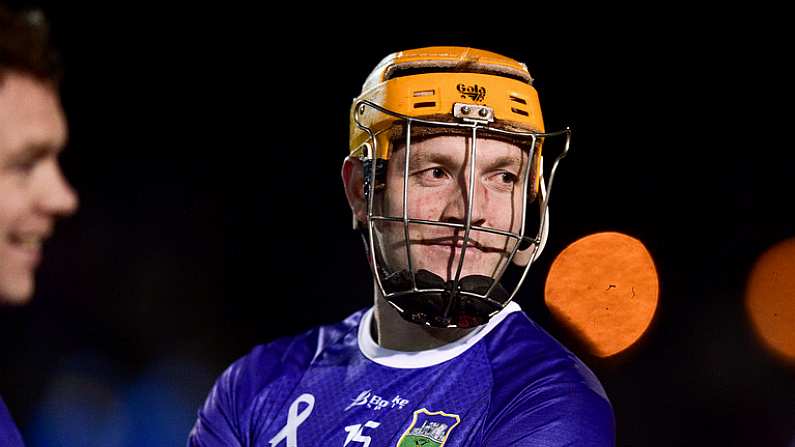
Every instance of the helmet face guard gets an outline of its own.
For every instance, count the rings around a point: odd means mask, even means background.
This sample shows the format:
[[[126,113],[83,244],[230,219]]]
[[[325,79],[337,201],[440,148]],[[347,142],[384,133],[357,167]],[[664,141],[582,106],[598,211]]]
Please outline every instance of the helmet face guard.
[[[544,247],[549,224],[548,203],[557,165],[569,149],[571,130],[545,133],[538,96],[525,65],[501,55],[477,49],[456,47],[431,47],[394,53],[383,60],[368,77],[360,96],[353,101],[350,119],[350,157],[362,160],[366,221],[362,232],[378,292],[407,321],[439,328],[456,327],[467,328],[483,324],[512,300],[531,266]],[[550,144],[560,144],[547,181],[543,177],[542,144],[546,153]],[[507,269],[511,262],[524,267],[517,276]],[[537,206],[538,213],[527,212],[530,204]]]
[[[454,121],[441,121],[407,116],[384,108],[368,100],[360,100],[354,106],[354,123],[368,136],[362,148],[367,219],[364,237],[376,285],[384,298],[405,320],[434,327],[471,327],[483,324],[512,300],[521,285],[530,266],[540,253],[548,228],[548,205],[555,169],[569,148],[571,130],[549,133],[504,129],[493,125],[493,112],[489,107],[458,103],[453,108]],[[435,169],[458,173],[449,176],[448,182],[457,181],[458,187],[450,194],[460,200],[458,213],[454,219],[428,219],[422,212],[428,205],[410,206],[423,192],[423,182],[430,184],[433,193]],[[502,153],[506,151],[521,152],[511,169],[490,171],[486,174],[503,175],[502,179],[483,178],[479,168],[479,146]],[[477,190],[492,187],[496,190],[489,197],[510,195],[510,199],[499,202],[506,210],[498,226],[486,226],[488,219],[475,215],[475,206],[483,206],[484,194]],[[564,145],[552,168],[549,182],[543,181],[540,152],[542,143],[556,138]],[[529,258],[517,282],[507,290],[499,281],[519,250],[530,250]],[[449,162],[434,160],[434,146],[423,144],[444,135],[449,137],[441,158]],[[535,201],[539,191],[538,214],[531,225],[527,206]],[[379,145],[390,144],[390,166],[375,155],[384,151]],[[367,126],[360,118],[366,116],[374,123],[390,122],[388,127]],[[445,202],[444,194],[435,194],[431,201]],[[395,184],[393,188],[386,188],[387,170],[391,173],[387,179]],[[504,186],[506,176],[513,187]],[[432,160],[426,164],[419,160]]]

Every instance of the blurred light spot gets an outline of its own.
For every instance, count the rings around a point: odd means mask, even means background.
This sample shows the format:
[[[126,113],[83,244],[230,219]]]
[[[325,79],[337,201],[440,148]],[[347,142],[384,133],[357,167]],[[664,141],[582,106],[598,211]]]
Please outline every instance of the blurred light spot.
[[[196,419],[197,410],[203,402],[213,382],[215,373],[209,371],[206,366],[179,352],[169,352],[149,365],[133,382],[118,380],[119,371],[109,359],[95,352],[87,351],[68,358],[65,366],[54,371],[52,380],[36,407],[33,420],[26,433],[32,447],[167,447],[185,444],[188,435]]]
[[[795,237],[778,243],[767,250],[756,262],[749,277],[746,290],[746,308],[754,330],[765,346],[788,362],[795,363]]]
[[[130,421],[122,402],[109,383],[102,377],[93,377],[89,372],[67,372],[63,371],[58,373],[46,392],[44,400],[36,411],[29,436],[34,447],[48,447],[52,446],[67,447],[125,447],[124,439],[129,429]]]
[[[593,355],[607,357],[625,350],[639,339],[648,328],[656,310],[659,292],[658,276],[651,256],[640,241],[624,234],[612,232],[606,232],[586,236],[568,246],[553,262],[545,284],[545,301],[552,314],[560,321],[580,336]]]
[[[163,447],[185,445],[187,437],[196,420],[197,411],[203,402],[213,382],[212,373],[208,372],[204,366],[178,353],[171,353],[150,365],[137,381],[125,390],[127,409],[133,417],[131,433],[125,445],[132,446]]]

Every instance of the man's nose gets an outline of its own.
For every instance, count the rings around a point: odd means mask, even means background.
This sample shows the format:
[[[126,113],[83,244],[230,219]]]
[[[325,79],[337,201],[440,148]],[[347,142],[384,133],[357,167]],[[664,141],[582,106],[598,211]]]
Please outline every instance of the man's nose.
[[[52,163],[45,172],[37,190],[36,200],[39,211],[46,214],[56,216],[67,216],[73,214],[76,210],[78,206],[78,197],[76,193],[66,180],[56,162]]]
[[[470,200],[470,183],[468,175],[464,176],[462,175],[458,185],[450,194],[445,208],[442,215],[442,221],[445,222],[465,224]],[[471,226],[482,226],[485,222],[485,215],[483,210],[485,202],[483,185],[479,185],[475,181],[472,207]]]

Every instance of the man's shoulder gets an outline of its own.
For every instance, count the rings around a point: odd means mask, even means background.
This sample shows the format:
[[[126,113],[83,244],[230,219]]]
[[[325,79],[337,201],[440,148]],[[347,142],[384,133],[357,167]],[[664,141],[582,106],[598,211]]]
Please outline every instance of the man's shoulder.
[[[512,313],[498,330],[492,332],[486,341],[485,347],[490,358],[495,376],[514,376],[512,382],[541,380],[548,381],[552,378],[559,381],[580,382],[605,397],[604,390],[595,375],[580,359],[522,311]]]
[[[522,430],[506,431],[505,427],[527,426],[537,433],[559,431],[575,444],[588,437],[595,441],[584,445],[611,445],[614,429],[612,408],[603,387],[592,371],[575,355],[531,319],[523,312],[513,312],[498,331],[494,331],[486,341],[485,348],[491,364],[493,385],[489,415],[490,427],[485,427],[488,440],[503,439],[520,446],[534,439]]]
[[[229,366],[219,379],[218,384],[230,391],[234,391],[238,395],[253,394],[277,380],[283,380],[302,375],[322,351],[333,345],[350,341],[348,335],[355,332],[365,310],[360,310],[341,321],[333,324],[318,326],[297,335],[281,337],[268,343],[259,345]]]
[[[246,439],[251,428],[262,425],[262,418],[267,419],[272,414],[273,406],[278,404],[301,379],[318,356],[326,349],[352,343],[347,335],[355,332],[364,311],[359,311],[339,323],[317,327],[298,335],[279,338],[269,343],[257,346],[226,369],[216,381],[199,412],[197,421],[191,433],[189,445],[241,445],[240,440]]]
[[[13,446],[24,446],[23,442],[19,432],[11,417],[11,416],[3,401],[2,397],[0,397],[0,445],[12,447]]]

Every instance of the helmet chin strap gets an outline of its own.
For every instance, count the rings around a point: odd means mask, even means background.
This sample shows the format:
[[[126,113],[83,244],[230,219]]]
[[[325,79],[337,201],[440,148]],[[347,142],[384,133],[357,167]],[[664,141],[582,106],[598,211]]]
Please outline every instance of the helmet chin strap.
[[[494,282],[492,277],[480,275],[469,275],[460,277],[457,290],[452,290],[454,281],[446,281],[441,277],[427,270],[421,269],[414,274],[418,291],[413,291],[411,272],[405,269],[385,276],[382,284],[386,293],[409,290],[409,292],[396,295],[387,301],[398,309],[401,316],[409,322],[441,328],[452,327],[469,328],[484,324],[489,320],[490,315],[502,308],[509,297],[508,293],[499,283],[495,284],[487,300],[466,293],[485,295]]]

